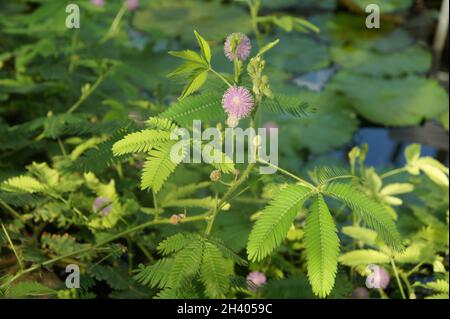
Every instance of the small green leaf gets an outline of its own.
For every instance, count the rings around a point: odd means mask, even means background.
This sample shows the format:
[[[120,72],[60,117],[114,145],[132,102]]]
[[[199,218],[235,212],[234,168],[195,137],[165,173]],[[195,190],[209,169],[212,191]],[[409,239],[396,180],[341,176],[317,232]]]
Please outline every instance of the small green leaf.
[[[196,31],[194,31],[196,37],[199,45],[201,49],[202,54],[208,65],[210,65],[211,59],[211,50],[209,45],[205,39]]]
[[[192,76],[189,82],[184,89],[179,99],[183,99],[188,96],[194,93],[200,89],[206,81],[208,76],[208,70],[201,70],[201,71],[197,73]]]

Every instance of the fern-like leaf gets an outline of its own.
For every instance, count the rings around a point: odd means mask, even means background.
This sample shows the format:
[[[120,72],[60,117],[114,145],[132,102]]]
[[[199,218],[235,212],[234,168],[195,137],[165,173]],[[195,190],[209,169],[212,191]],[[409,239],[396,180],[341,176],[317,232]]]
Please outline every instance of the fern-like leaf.
[[[172,270],[170,274],[169,283],[169,287],[174,288],[179,287],[183,280],[194,275],[198,272],[201,263],[204,246],[204,241],[198,240],[191,243],[175,255],[174,262]]]
[[[159,244],[157,248],[158,252],[165,256],[170,254],[175,253],[183,249],[189,243],[190,237],[182,233],[178,233],[174,235],[167,238],[161,242]]]
[[[314,200],[306,219],[305,232],[305,236],[304,241],[306,250],[308,277],[315,294],[322,298],[326,297],[331,292],[334,285],[337,270],[339,250],[339,239],[337,235],[337,231],[336,226],[322,195],[319,194]]]
[[[2,186],[3,190],[11,192],[23,192],[32,194],[34,193],[45,192],[48,190],[47,186],[36,179],[32,177],[26,176],[16,176],[18,177],[13,177],[4,182]]]
[[[165,258],[158,260],[155,264],[145,267],[141,265],[137,271],[137,273],[134,277],[135,280],[142,284],[147,286],[154,287],[163,288],[169,286],[170,275],[173,267],[174,261],[172,258]]]
[[[206,242],[203,252],[201,269],[200,270],[200,276],[202,281],[205,286],[207,294],[213,298],[223,298],[229,287],[230,283],[230,277],[232,274],[232,269],[222,255],[218,247],[209,242]]]
[[[281,113],[289,115],[298,118],[307,116],[309,112],[309,104],[306,102],[301,100],[301,97],[295,96],[281,95],[277,95],[271,99],[268,98],[263,101],[262,106],[263,109],[266,109],[274,113]]]
[[[152,128],[160,130],[171,131],[178,128],[178,126],[170,120],[166,118],[156,117],[151,117],[146,121],[146,125],[150,128]]]
[[[312,189],[299,185],[290,185],[280,191],[267,207],[263,210],[260,217],[256,222],[250,234],[247,249],[249,259],[253,261],[258,261],[263,259],[275,249],[279,245],[285,237],[302,204],[312,195]]]
[[[209,93],[205,93],[194,96],[188,97],[171,105],[166,111],[160,114],[160,117],[166,118],[173,121],[182,126],[192,126],[193,120],[200,120],[206,122],[213,120],[224,120],[226,117],[225,113],[222,107],[222,94],[213,92]]]
[[[324,193],[343,202],[351,208],[354,212],[359,213],[370,228],[374,229],[378,233],[385,243],[395,250],[402,250],[403,246],[401,241],[401,237],[397,229],[395,224],[390,215],[383,205],[370,198],[351,185],[339,183],[331,183],[324,188]]]
[[[136,153],[140,152],[144,153],[150,151],[154,147],[159,145],[163,142],[170,140],[170,132],[163,131],[153,130],[148,129],[133,133],[126,136],[121,140],[115,143],[112,149],[115,156],[118,156],[131,153]]]
[[[171,152],[172,148],[175,144],[175,142],[169,142],[162,145],[157,146],[149,152],[149,156],[145,162],[141,178],[141,188],[142,190],[150,188],[157,194],[166,180],[175,170],[178,165],[182,159],[182,155],[176,160],[171,158]]]

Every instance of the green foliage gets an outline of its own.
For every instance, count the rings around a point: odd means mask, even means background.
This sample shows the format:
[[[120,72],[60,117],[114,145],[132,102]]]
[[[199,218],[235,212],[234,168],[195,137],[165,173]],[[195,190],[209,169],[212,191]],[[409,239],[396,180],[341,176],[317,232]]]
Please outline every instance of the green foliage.
[[[350,185],[341,183],[331,183],[325,188],[324,192],[330,196],[342,201],[348,205],[355,213],[360,214],[369,227],[373,228],[389,246],[397,250],[402,249],[401,241],[401,237],[391,217],[385,207],[377,202],[372,200],[362,193],[360,192]]]
[[[325,297],[330,293],[333,287],[337,269],[337,260],[339,252],[339,240],[335,223],[322,196],[318,195],[313,201],[310,211],[307,216],[305,228],[305,246],[307,261],[308,276],[312,286],[314,293],[320,297]]]
[[[294,219],[297,215],[300,208],[303,204],[312,194],[312,190],[306,187],[298,185],[290,185],[280,191],[267,207],[262,211],[250,235],[247,248],[249,260],[259,261],[268,256],[276,247],[280,245],[282,241],[285,237]]]
[[[402,20],[412,1],[400,0],[380,3],[385,19],[380,30],[361,28],[366,17],[351,13],[365,8],[366,1],[342,1],[337,12],[337,0],[271,1],[240,1],[170,0],[140,1],[139,10],[129,10],[119,1],[106,1],[102,9],[86,1],[80,1],[82,28],[69,31],[65,26],[65,4],[60,1],[0,1],[0,247],[0,296],[6,298],[58,298],[62,299],[109,298],[349,298],[369,274],[367,264],[379,264],[392,279],[385,290],[372,290],[370,298],[448,298],[448,167],[435,159],[421,154],[421,145],[411,144],[405,151],[405,166],[380,169],[367,165],[368,146],[352,147],[360,125],[407,126],[420,124],[424,120],[437,120],[448,132],[448,93],[428,77],[432,56],[426,42],[418,43]],[[279,132],[279,159],[270,163],[278,174],[262,175],[257,170],[268,164],[258,157],[256,163],[236,163],[221,149],[213,149],[208,141],[197,143],[187,135],[198,132],[192,121],[202,121],[202,128],[216,128],[222,133],[231,123],[221,103],[224,92],[231,86],[243,86],[250,90],[255,102],[252,114],[238,122],[241,128],[277,125]],[[229,61],[222,50],[226,36],[235,31],[248,35],[252,48],[246,61]],[[69,263],[81,266],[80,289],[66,289],[64,269]],[[219,159],[192,165],[182,162],[199,150]],[[260,272],[268,280],[263,286],[245,280],[249,272]],[[340,149],[349,148],[349,167],[341,162]]]

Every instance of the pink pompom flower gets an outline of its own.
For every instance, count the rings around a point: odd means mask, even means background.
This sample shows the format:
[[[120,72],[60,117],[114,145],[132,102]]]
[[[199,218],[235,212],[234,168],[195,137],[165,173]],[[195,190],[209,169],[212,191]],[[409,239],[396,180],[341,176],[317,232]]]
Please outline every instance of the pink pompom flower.
[[[234,117],[240,119],[247,117],[251,112],[253,108],[254,104],[254,100],[252,95],[249,90],[244,87],[238,87],[234,86],[229,88],[225,93],[222,100],[222,104],[224,109],[230,117]]]
[[[250,273],[249,273],[246,279],[247,281],[247,288],[250,290],[255,291],[266,283],[267,280],[265,274],[261,272],[255,271]]]
[[[127,8],[131,11],[132,11],[136,10],[139,6],[139,0],[127,0]]]
[[[251,49],[251,43],[249,38],[245,34],[241,33],[231,33],[227,38],[224,45],[224,51],[227,58],[232,62],[236,56],[238,60],[244,61],[249,57]]]
[[[91,4],[92,4],[98,7],[103,7],[105,3],[104,0],[91,0]]]
[[[369,265],[368,268],[371,272],[371,273],[366,279],[366,284],[367,288],[373,288],[380,289],[378,288],[386,289],[388,286],[390,281],[390,277],[388,271],[384,268],[377,265]]]

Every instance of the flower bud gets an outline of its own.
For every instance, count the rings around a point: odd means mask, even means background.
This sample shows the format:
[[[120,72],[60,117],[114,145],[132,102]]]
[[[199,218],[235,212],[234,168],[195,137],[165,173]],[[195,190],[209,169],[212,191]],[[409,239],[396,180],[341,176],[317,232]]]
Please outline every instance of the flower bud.
[[[176,225],[180,222],[181,218],[179,215],[175,214],[173,214],[170,218],[170,224],[175,225]]]
[[[227,120],[227,124],[230,128],[234,128],[238,126],[239,124],[239,119],[237,117],[233,116],[229,116]]]
[[[219,170],[215,170],[211,172],[210,177],[211,181],[216,182],[220,180],[222,175],[221,176],[221,172]]]

